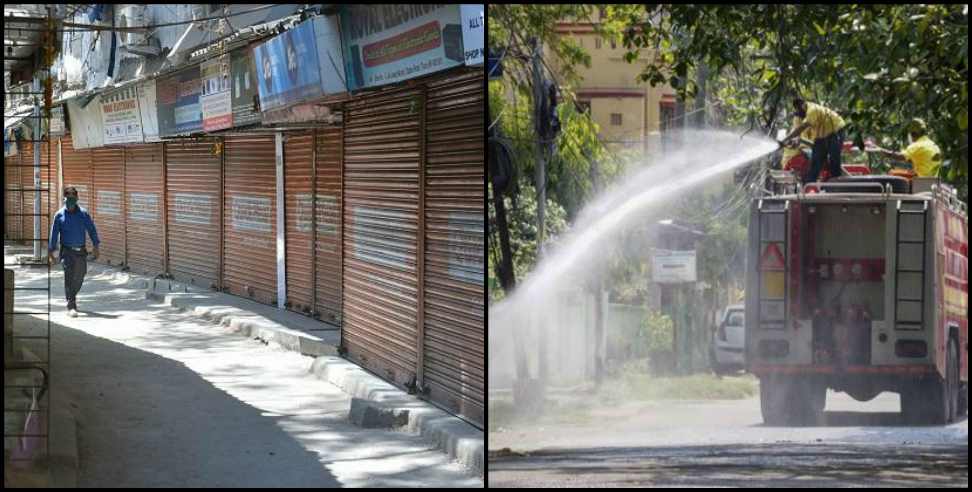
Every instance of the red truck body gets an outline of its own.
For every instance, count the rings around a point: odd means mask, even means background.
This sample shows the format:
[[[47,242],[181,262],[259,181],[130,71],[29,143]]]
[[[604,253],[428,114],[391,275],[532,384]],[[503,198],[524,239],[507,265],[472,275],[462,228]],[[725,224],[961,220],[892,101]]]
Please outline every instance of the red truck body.
[[[764,420],[771,424],[809,424],[820,422],[827,388],[846,392],[860,401],[870,400],[884,390],[901,393],[902,411],[908,420],[918,423],[946,423],[967,410],[968,354],[967,300],[968,296],[967,212],[952,189],[929,179],[906,180],[884,176],[860,176],[847,181],[807,184],[796,193],[766,196],[752,203],[747,271],[746,324],[748,370],[760,378]]]

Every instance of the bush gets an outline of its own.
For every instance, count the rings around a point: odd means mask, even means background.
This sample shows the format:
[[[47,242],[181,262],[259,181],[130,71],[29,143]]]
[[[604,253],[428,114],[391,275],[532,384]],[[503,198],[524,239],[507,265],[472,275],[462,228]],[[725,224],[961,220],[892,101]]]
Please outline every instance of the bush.
[[[671,351],[673,346],[674,336],[674,330],[673,323],[670,317],[655,310],[648,310],[646,315],[643,319],[637,337],[635,344],[637,353],[636,357],[644,357],[652,353]]]

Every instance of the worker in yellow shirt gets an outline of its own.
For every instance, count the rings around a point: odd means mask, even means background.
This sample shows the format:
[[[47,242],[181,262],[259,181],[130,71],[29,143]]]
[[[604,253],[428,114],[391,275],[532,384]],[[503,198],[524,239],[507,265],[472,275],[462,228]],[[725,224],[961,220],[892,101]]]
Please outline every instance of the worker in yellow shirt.
[[[809,151],[814,139],[812,129],[807,128],[800,136],[784,146],[781,161],[783,170],[787,170],[796,173],[802,183],[803,182],[809,170],[809,161],[806,157],[806,151]],[[793,118],[792,128],[796,128],[802,124],[803,119],[795,115]]]
[[[900,152],[896,152],[876,147],[867,150],[896,160],[910,162],[918,177],[932,177],[937,176],[941,161],[941,149],[927,136],[927,126],[924,120],[915,117],[909,124],[909,133],[912,143]]]
[[[845,124],[844,120],[834,111],[821,105],[808,102],[797,96],[793,101],[796,116],[802,119],[802,123],[792,130],[783,141],[788,142],[809,128],[814,137],[811,160],[811,167],[805,182],[812,182],[816,181],[822,169],[825,160],[829,163],[828,168],[830,179],[842,175],[841,160],[841,152],[844,135],[843,131]]]

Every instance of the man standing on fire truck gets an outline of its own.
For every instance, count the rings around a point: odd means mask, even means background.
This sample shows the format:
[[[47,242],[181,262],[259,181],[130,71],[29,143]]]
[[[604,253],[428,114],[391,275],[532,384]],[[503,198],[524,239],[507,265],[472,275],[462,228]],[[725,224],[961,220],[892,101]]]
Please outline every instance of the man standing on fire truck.
[[[914,118],[910,123],[908,128],[912,143],[899,153],[878,147],[866,149],[870,152],[874,152],[899,161],[907,161],[911,163],[918,177],[932,177],[937,176],[941,161],[941,152],[939,148],[927,135],[927,126],[924,120],[920,118]]]
[[[806,182],[815,182],[823,167],[825,159],[829,164],[830,179],[842,175],[841,160],[841,149],[844,137],[843,132],[845,125],[843,118],[832,110],[821,105],[808,102],[797,96],[793,101],[796,116],[802,119],[802,123],[792,130],[782,141],[787,142],[801,134],[804,130],[811,129],[814,137],[811,160],[811,168],[806,178]]]

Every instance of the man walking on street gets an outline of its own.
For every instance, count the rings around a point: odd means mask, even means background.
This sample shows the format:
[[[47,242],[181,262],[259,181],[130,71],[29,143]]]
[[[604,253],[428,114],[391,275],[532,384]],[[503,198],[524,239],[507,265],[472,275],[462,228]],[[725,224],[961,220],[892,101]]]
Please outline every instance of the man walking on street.
[[[87,252],[85,248],[85,231],[90,236],[93,246],[93,260],[99,256],[99,246],[100,242],[93,221],[87,211],[78,205],[78,191],[73,187],[69,187],[64,190],[65,206],[56,212],[52,221],[49,243],[49,258],[52,263],[55,259],[53,254],[60,240],[60,261],[64,269],[65,294],[67,302],[68,316],[77,317],[77,308],[76,297],[83,283],[87,265]]]

